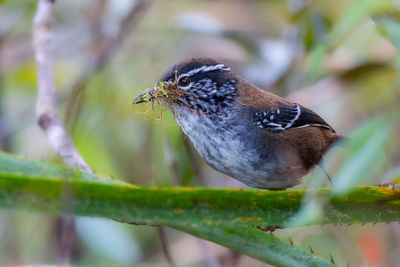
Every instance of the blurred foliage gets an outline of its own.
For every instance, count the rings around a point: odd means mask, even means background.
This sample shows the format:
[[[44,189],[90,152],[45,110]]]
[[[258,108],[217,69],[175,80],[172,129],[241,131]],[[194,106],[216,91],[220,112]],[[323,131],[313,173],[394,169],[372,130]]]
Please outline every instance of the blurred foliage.
[[[220,1],[203,1],[153,0],[149,9],[143,12],[132,30],[125,32],[124,40],[102,70],[91,74],[79,94],[71,94],[81,74],[87,72],[101,47],[114,35],[120,22],[135,1],[57,1],[55,10],[53,55],[60,111],[67,118],[75,142],[79,150],[98,175],[117,177],[138,185],[173,185],[237,187],[239,183],[212,170],[204,164],[186,141],[169,112],[159,107],[130,105],[131,98],[144,88],[152,85],[170,65],[183,58],[203,56],[216,58],[227,63],[237,72],[264,89],[290,98],[318,112],[347,140],[333,149],[325,158],[325,165],[334,180],[333,190],[339,194],[347,192],[351,186],[400,178],[400,116],[399,112],[400,88],[399,26],[399,1],[356,0]],[[31,45],[31,29],[36,0],[0,1],[0,149],[34,158],[58,161],[35,122],[36,74]],[[396,266],[395,260],[400,243],[400,228],[394,225],[294,228],[276,233],[281,237],[291,236],[295,244],[307,249],[310,245],[316,254],[328,259],[331,254],[339,266]],[[116,223],[109,227],[101,221],[81,222],[79,218],[72,234],[74,241],[73,265],[99,266],[166,266],[156,232],[153,228],[131,227]],[[0,266],[31,263],[58,263],[60,238],[55,217],[14,211],[1,211],[0,219]],[[211,244],[199,245],[190,236],[167,230],[172,256],[180,266],[211,266],[210,253],[219,266],[234,266],[224,262],[230,252]],[[330,200],[309,190],[302,202],[302,209],[291,226],[324,219],[324,205]],[[315,168],[297,188],[317,188],[326,182],[321,171]],[[236,266],[258,266],[262,265],[243,255]],[[95,243],[99,235],[114,239],[102,247]],[[128,258],[122,249],[127,247],[134,251]]]

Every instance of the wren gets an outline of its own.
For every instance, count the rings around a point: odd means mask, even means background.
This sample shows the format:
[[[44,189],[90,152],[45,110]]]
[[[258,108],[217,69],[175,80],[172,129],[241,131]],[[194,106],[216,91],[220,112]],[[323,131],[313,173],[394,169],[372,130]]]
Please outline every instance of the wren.
[[[284,189],[298,184],[302,177],[321,161],[322,157],[339,137],[331,126],[317,114],[309,109],[266,91],[258,88],[241,77],[224,64],[208,58],[195,58],[180,62],[169,69],[155,87],[141,94],[133,100],[134,104],[161,99],[173,113],[177,122],[202,158],[214,169],[230,176],[252,187],[267,189]]]

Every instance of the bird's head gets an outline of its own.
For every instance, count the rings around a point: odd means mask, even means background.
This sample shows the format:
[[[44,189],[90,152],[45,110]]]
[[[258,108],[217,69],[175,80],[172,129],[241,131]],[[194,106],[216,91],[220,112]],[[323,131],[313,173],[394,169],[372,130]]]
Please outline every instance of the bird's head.
[[[177,107],[183,107],[193,111],[210,112],[216,112],[222,108],[229,106],[233,103],[237,95],[236,85],[238,81],[235,74],[225,65],[212,59],[197,58],[183,61],[175,65],[168,70],[154,87],[138,95],[133,101],[134,104],[158,100],[162,100],[169,107],[173,109]]]

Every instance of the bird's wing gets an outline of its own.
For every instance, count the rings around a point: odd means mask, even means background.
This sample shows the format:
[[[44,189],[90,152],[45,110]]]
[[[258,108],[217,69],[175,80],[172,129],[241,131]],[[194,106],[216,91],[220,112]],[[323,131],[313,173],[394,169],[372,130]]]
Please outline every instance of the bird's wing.
[[[292,128],[301,128],[311,126],[327,128],[333,131],[333,128],[318,115],[312,111],[300,105],[296,104],[291,105],[279,104],[277,108],[269,110],[267,109],[263,109],[255,112],[253,117],[254,123],[257,127],[264,128],[270,131],[277,132],[286,130]]]

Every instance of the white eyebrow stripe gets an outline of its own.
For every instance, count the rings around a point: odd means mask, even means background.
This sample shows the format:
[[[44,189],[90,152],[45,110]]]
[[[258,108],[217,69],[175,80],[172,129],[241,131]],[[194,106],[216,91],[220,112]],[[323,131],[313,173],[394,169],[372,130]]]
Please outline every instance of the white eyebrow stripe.
[[[188,72],[181,75],[182,76],[191,76],[198,73],[203,73],[212,71],[216,70],[231,71],[229,70],[231,69],[223,64],[219,64],[215,65],[208,65],[210,66],[205,65],[198,68],[192,70]]]

